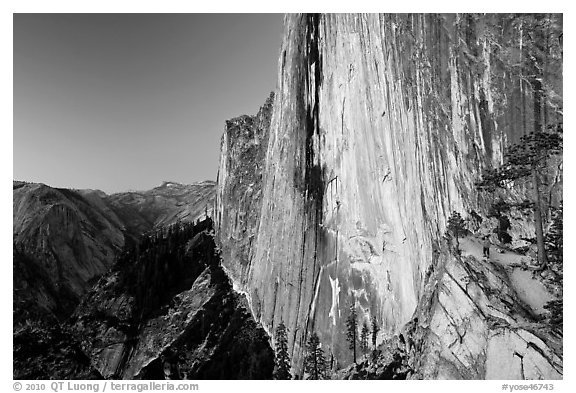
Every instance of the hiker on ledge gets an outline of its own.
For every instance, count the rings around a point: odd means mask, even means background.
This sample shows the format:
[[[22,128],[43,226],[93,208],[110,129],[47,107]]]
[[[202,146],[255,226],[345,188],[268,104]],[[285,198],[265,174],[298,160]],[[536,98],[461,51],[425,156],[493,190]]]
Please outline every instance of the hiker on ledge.
[[[490,240],[488,235],[485,235],[483,239],[482,246],[483,244],[483,257],[489,258],[490,250]]]

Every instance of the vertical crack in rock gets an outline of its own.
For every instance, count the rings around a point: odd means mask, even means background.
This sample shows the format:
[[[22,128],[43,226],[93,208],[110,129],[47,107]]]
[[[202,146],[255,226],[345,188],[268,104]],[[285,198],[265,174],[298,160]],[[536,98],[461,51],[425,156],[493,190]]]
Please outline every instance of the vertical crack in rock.
[[[320,18],[320,14],[306,15],[307,52],[304,57],[306,85],[308,86],[306,116],[305,169],[306,203],[310,203],[310,210],[313,214],[311,225],[314,232],[314,241],[312,274],[314,275],[313,294],[308,309],[306,328],[304,337],[308,337],[308,330],[314,328],[314,317],[312,313],[318,290],[318,281],[320,277],[321,269],[316,273],[317,269],[319,241],[319,232],[323,229],[319,226],[322,222],[324,191],[324,176],[319,158],[315,156],[315,150],[319,149],[320,135],[319,113],[320,109],[320,92],[322,77],[322,62],[319,50],[320,32],[319,34]]]

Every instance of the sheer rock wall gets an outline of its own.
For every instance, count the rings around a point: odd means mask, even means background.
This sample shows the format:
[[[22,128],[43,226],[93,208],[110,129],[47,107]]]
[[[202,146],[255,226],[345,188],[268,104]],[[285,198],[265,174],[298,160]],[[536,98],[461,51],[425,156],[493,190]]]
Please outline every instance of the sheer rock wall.
[[[504,147],[531,130],[531,92],[521,82],[498,69],[491,44],[505,38],[482,36],[482,18],[459,15],[337,15],[287,15],[279,62],[278,81],[268,135],[253,140],[268,141],[262,163],[255,159],[252,166],[262,168],[261,184],[256,179],[247,186],[231,174],[241,162],[230,160],[253,142],[242,142],[222,151],[216,206],[218,243],[224,249],[223,262],[237,289],[247,294],[254,315],[270,333],[283,320],[287,327],[295,374],[301,374],[305,342],[313,330],[318,334],[327,357],[342,366],[353,360],[345,338],[349,305],[355,300],[361,324],[375,316],[382,327],[379,338],[398,332],[412,317],[425,293],[425,274],[440,250],[447,219],[452,211],[483,210],[484,202],[473,187],[483,168],[502,163]],[[243,220],[242,190],[257,190],[259,211],[250,208],[247,220]],[[238,249],[239,235],[225,209],[234,209],[251,240]],[[224,148],[234,145],[225,137]],[[516,97],[523,97],[522,105],[517,105]]]

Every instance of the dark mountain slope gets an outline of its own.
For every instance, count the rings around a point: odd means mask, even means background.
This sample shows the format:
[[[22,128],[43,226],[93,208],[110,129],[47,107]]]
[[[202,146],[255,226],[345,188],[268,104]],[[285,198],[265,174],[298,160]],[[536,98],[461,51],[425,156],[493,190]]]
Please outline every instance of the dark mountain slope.
[[[42,310],[60,317],[69,315],[87,289],[105,272],[111,267],[118,253],[127,242],[134,244],[142,233],[181,221],[190,222],[210,212],[215,194],[215,184],[208,181],[191,185],[167,182],[149,191],[120,193],[109,195],[97,190],[75,190],[54,188],[41,184],[14,181],[13,185],[14,289],[15,314],[18,320]]]
[[[41,184],[14,182],[13,201],[13,237],[14,249],[13,268],[15,325],[20,323],[23,317],[29,317],[32,309],[62,317],[70,314],[87,288],[113,264],[116,253],[121,249],[124,243],[123,227],[117,216],[113,212],[103,210],[77,192],[65,189],[57,189]]]
[[[139,246],[124,253],[113,269],[101,279],[79,306],[71,321],[76,336],[95,368],[106,378],[144,379],[183,378],[206,379],[271,378],[274,355],[268,343],[268,335],[253,321],[244,298],[234,292],[228,279],[220,266],[212,235],[212,220],[205,220],[196,225],[186,224],[170,227],[144,239]]]

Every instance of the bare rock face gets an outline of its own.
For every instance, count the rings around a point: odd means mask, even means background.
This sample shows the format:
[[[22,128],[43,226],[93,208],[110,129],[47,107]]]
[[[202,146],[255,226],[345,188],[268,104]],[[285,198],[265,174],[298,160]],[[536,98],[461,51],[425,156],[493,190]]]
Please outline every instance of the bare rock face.
[[[424,293],[413,319],[405,328],[403,334],[405,338],[409,366],[414,372],[410,377],[422,379],[562,379],[563,372],[562,359],[562,339],[547,324],[540,321],[535,311],[519,297],[514,283],[505,269],[497,263],[479,260],[472,256],[457,256],[443,254],[431,268],[425,287]]]
[[[243,274],[244,270],[250,266],[251,253],[255,239],[262,206],[262,178],[264,170],[274,95],[272,93],[255,117],[246,115],[226,121],[226,128],[221,141],[221,152],[217,183],[215,220],[219,228],[218,234],[225,237],[220,242],[222,259],[228,261],[235,261],[235,264],[227,264],[226,267],[233,270],[234,276]]]
[[[404,326],[400,333],[388,339],[373,354],[361,358],[358,365],[346,368],[335,375],[339,379],[561,379],[563,375],[562,354],[562,337],[550,326],[539,318],[539,310],[534,310],[534,303],[518,295],[518,285],[512,277],[516,272],[506,268],[500,261],[485,261],[465,251],[462,256],[451,254],[444,249],[437,256],[426,274],[424,291],[412,320]],[[530,286],[537,291],[538,281],[534,280]]]
[[[230,175],[239,171],[241,163],[234,161],[255,144],[241,139],[237,145],[224,135],[216,206],[219,245],[224,251],[223,265],[239,290],[246,293],[253,313],[270,334],[282,320],[287,326],[294,372],[301,375],[305,342],[315,330],[329,359],[333,356],[340,365],[348,365],[352,359],[345,337],[348,306],[354,301],[360,316],[360,324],[375,317],[382,327],[378,341],[400,331],[416,314],[432,289],[426,286],[428,272],[440,252],[447,219],[453,210],[486,212],[486,204],[473,187],[483,168],[502,163],[504,146],[517,141],[531,123],[532,105],[512,106],[510,100],[524,98],[531,101],[527,88],[498,68],[489,44],[505,37],[479,35],[482,18],[457,15],[338,15],[290,15],[285,18],[284,39],[280,53],[278,83],[268,137],[252,137],[256,141],[268,140],[264,162],[254,162],[264,154],[250,153],[252,168],[263,167],[261,186],[251,180],[246,184]],[[480,378],[485,377],[517,378],[517,369],[496,373],[497,361],[483,358],[458,366],[464,356],[445,357],[438,371],[422,365],[424,377]],[[499,340],[515,328],[496,333],[486,321],[476,323],[467,339],[475,344],[470,356],[491,352]],[[446,292],[443,305],[458,308],[469,297]],[[243,195],[252,195],[258,191],[259,215]],[[558,367],[541,368],[541,375],[551,379],[558,375]],[[519,354],[542,365],[528,349]],[[506,310],[514,315],[507,320],[511,327],[521,312]],[[448,330],[461,323],[448,320],[435,322],[448,325]],[[470,320],[486,318],[486,313],[470,313]],[[422,312],[431,318],[439,313],[429,309]],[[472,309],[482,307],[473,300],[466,306]],[[511,344],[507,357],[521,344]],[[524,374],[525,378],[537,377],[537,372]],[[463,370],[467,365],[475,369],[467,374]],[[553,364],[557,355],[546,355]],[[241,241],[240,231],[249,235]],[[428,365],[435,364],[431,354]]]

